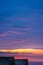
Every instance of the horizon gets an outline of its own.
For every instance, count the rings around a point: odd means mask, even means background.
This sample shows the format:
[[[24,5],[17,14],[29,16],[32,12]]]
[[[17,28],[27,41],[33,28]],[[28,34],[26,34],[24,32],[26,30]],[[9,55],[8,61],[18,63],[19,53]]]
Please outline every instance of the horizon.
[[[0,50],[0,55],[3,56],[14,56],[15,59],[28,59],[29,62],[43,62],[43,49],[14,49],[10,50]],[[2,54],[2,52],[3,52],[3,53]]]

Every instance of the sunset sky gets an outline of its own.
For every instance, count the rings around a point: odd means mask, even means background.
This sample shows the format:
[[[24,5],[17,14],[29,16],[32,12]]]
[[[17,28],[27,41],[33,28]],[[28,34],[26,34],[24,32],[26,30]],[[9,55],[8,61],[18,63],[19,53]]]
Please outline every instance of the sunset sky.
[[[35,60],[39,61],[43,61],[43,0],[0,0],[0,7],[1,5],[0,10],[0,52],[4,50],[5,53],[5,49],[7,51],[8,49],[9,52],[15,50],[16,48],[17,52],[16,53],[21,53],[23,56],[22,57],[24,57],[24,55],[22,52],[23,51],[25,51],[26,49],[27,52],[24,52],[29,59],[29,60],[33,61],[31,60],[35,61],[33,60],[37,61]],[[31,49],[29,53],[29,51],[27,51],[27,49]],[[39,51],[37,54],[37,49]],[[19,54],[18,59],[20,56]],[[19,50],[21,51],[19,52],[18,50]],[[33,52],[34,50],[35,54]],[[31,54],[30,55],[30,56],[27,55]],[[20,49],[22,49],[22,51],[21,50]]]
[[[15,59],[28,59],[29,62],[43,62],[43,49],[14,49],[10,50],[6,49],[8,50],[0,50],[0,56],[14,56]]]

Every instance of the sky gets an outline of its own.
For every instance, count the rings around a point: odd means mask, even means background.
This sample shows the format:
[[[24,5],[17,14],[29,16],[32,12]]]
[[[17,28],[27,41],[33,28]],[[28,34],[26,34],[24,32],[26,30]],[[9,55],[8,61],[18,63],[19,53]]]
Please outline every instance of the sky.
[[[1,5],[0,10],[0,50],[6,49],[4,50],[11,49],[43,49],[43,0],[0,0],[0,7]]]

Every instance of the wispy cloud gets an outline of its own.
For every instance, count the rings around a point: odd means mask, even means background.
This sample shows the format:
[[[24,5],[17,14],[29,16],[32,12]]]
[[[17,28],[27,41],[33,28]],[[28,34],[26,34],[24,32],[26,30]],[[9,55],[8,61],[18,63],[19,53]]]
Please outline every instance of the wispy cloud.
[[[8,31],[10,32],[18,35],[25,34],[23,32],[19,32],[13,31]]]
[[[31,43],[30,45],[31,41],[31,39],[30,38],[26,39],[22,38],[24,39],[16,38],[18,39],[10,37],[9,36],[6,40],[6,36],[5,38],[0,40],[0,49],[12,49],[25,48],[30,48]],[[22,35],[21,34],[21,36],[22,36]],[[28,44],[29,44],[29,45],[28,46]]]
[[[10,30],[12,31],[8,31],[4,33],[0,34],[0,38],[2,36],[6,36],[11,33],[13,34],[20,35],[24,34],[24,32],[20,32],[14,31]]]
[[[6,32],[1,34],[0,33],[0,37],[3,36],[7,36],[8,34],[8,32]]]
[[[31,28],[11,28],[13,29],[6,32],[0,34],[0,38],[2,36],[6,36],[11,33],[13,34],[20,35],[27,33],[22,31],[25,31],[23,30],[27,31],[31,31],[33,29]],[[19,32],[18,33],[18,31],[19,31]],[[23,32],[20,32],[21,31]]]
[[[28,31],[33,29],[31,28],[13,28],[13,30],[28,30]]]

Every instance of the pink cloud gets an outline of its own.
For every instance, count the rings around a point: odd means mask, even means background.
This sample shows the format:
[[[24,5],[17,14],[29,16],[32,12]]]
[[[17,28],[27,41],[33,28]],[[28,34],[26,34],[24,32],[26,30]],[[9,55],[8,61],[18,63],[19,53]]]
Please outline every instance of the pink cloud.
[[[7,32],[0,34],[0,38],[2,36],[6,36],[11,33],[13,34],[20,35],[24,34],[24,32],[20,32],[12,31],[7,31]]]
[[[0,36],[4,36],[8,35],[8,32],[7,32],[0,34]]]
[[[25,33],[22,32],[19,32],[13,31],[8,31],[10,32],[14,34],[20,35]]]

